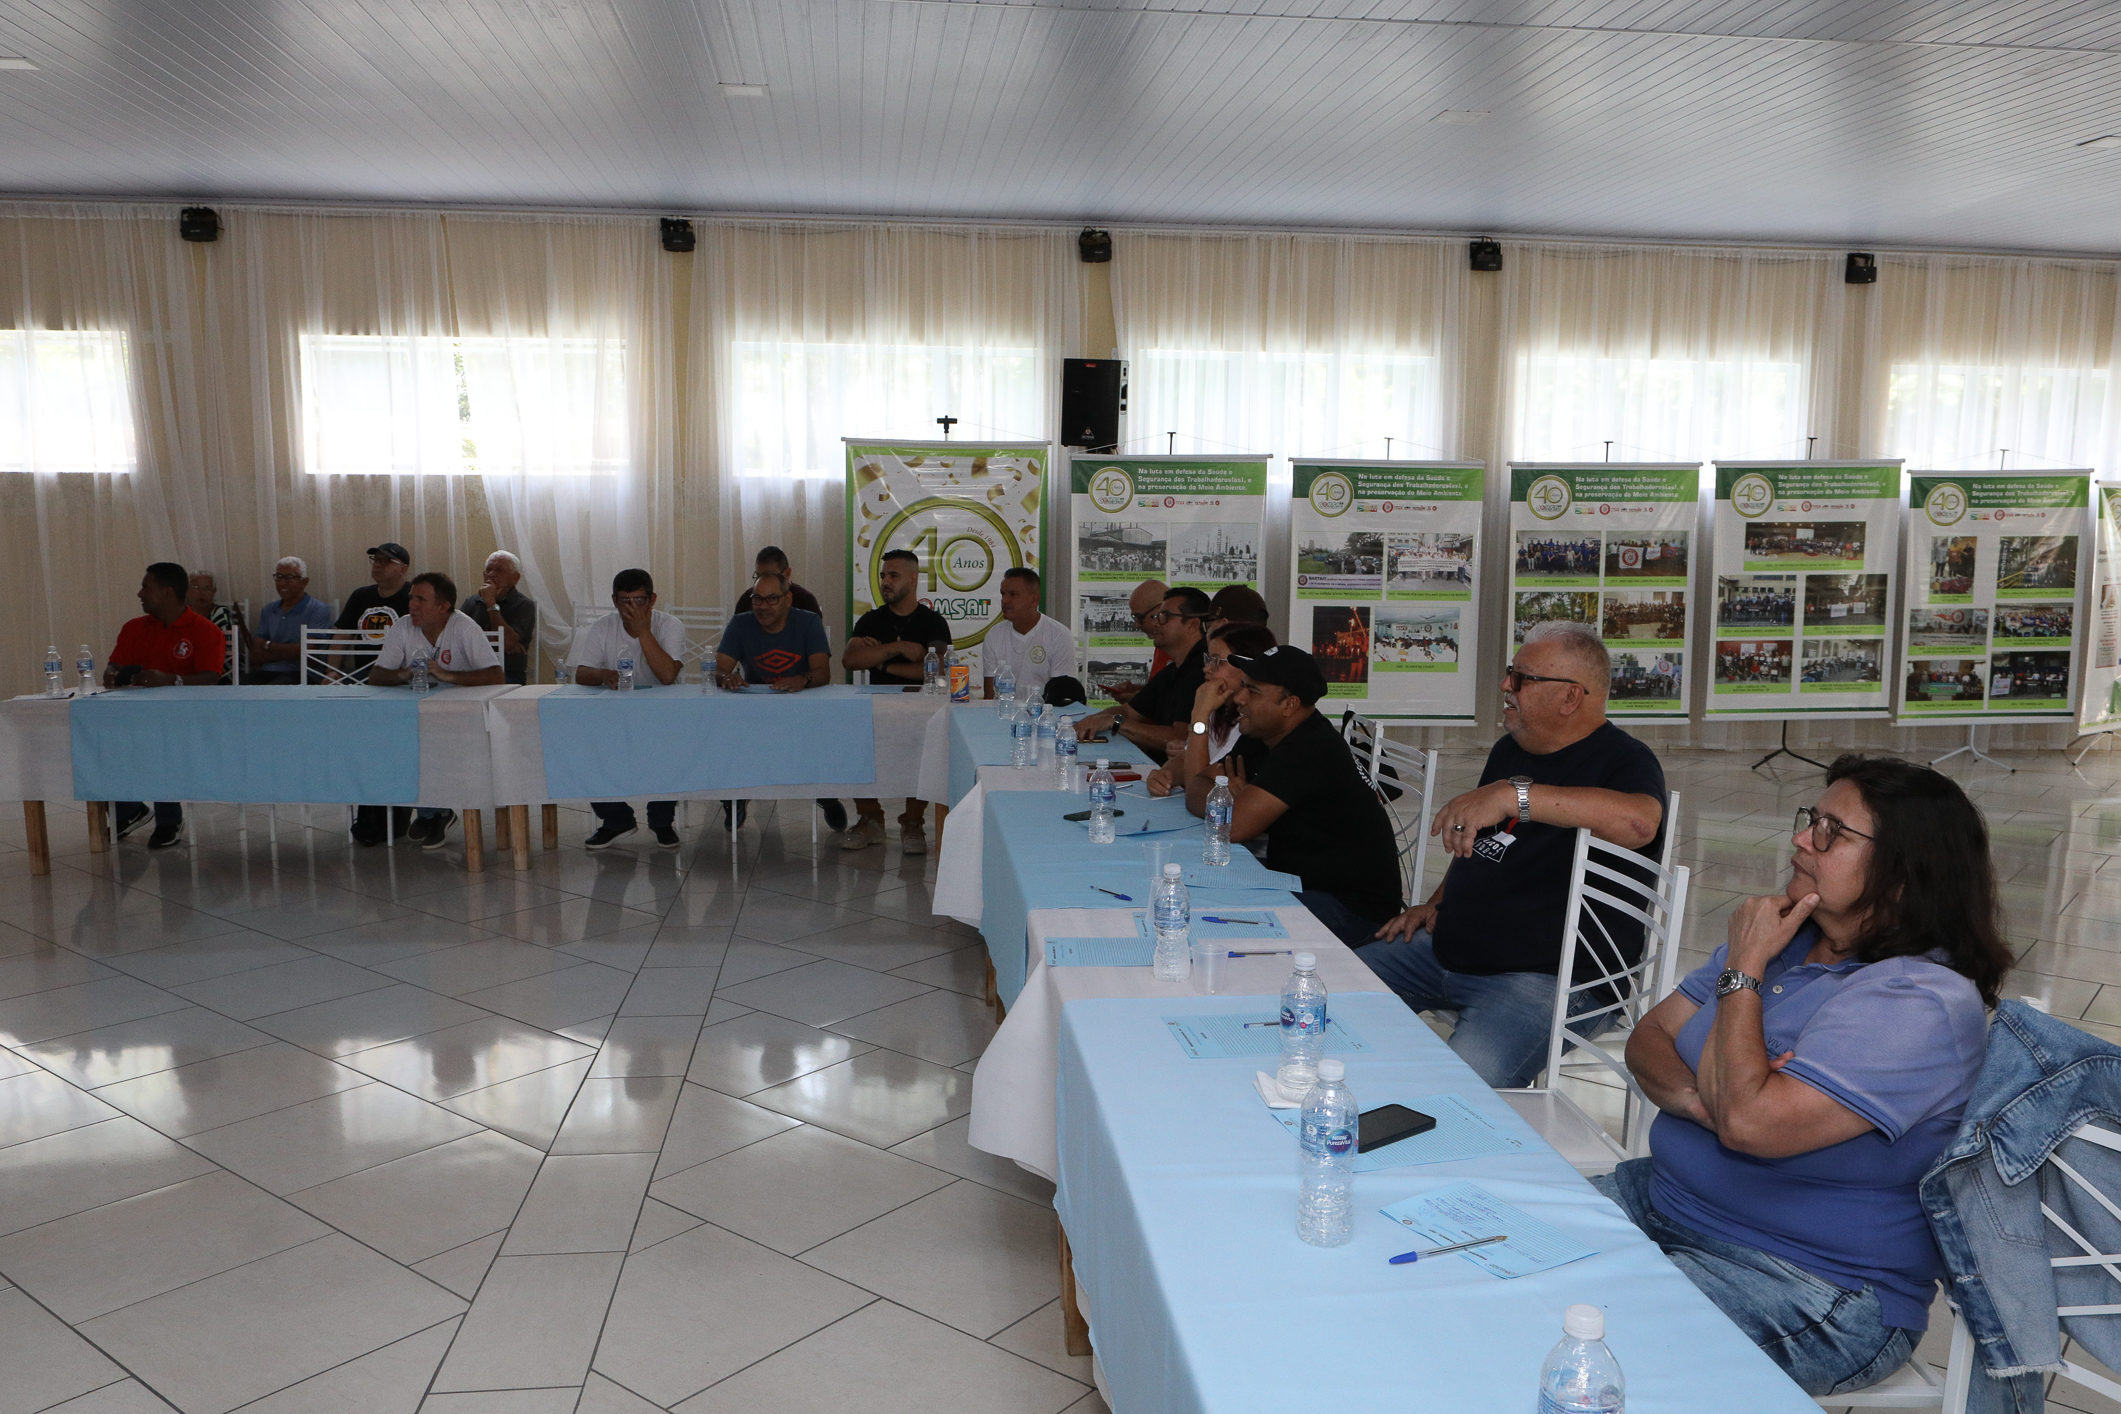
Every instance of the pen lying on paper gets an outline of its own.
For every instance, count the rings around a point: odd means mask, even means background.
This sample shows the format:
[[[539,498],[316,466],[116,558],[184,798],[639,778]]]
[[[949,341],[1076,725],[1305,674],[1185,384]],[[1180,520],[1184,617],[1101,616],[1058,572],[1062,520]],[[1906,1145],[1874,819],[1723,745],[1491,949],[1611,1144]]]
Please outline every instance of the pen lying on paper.
[[[1278,1019],[1268,1021],[1259,1021],[1244,1023],[1240,1029],[1251,1029],[1271,1027],[1279,1028],[1281,1024]]]
[[[1231,924],[1247,926],[1265,926],[1261,920],[1251,920],[1207,915],[1203,915],[1202,921],[1215,924]]]
[[[1284,949],[1268,949],[1264,950],[1230,950],[1227,955],[1232,958],[1268,955],[1289,955],[1294,950]]]
[[[1490,1236],[1432,1249],[1411,1251],[1388,1258],[1388,1264],[1409,1264],[1423,1259],[1483,1246],[1507,1240],[1507,1234]]]
[[[1117,892],[1099,886],[1091,885],[1095,891],[1105,893],[1112,897],[1126,901],[1132,902],[1131,895]]]

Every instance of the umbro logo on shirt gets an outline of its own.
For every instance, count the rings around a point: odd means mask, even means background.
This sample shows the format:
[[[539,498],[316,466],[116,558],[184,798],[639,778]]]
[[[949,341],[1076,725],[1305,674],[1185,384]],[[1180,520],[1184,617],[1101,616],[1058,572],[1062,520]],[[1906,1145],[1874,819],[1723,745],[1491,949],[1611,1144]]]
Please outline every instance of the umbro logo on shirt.
[[[754,663],[761,672],[776,677],[792,674],[803,662],[803,656],[790,650],[776,648],[764,651],[755,657]]]

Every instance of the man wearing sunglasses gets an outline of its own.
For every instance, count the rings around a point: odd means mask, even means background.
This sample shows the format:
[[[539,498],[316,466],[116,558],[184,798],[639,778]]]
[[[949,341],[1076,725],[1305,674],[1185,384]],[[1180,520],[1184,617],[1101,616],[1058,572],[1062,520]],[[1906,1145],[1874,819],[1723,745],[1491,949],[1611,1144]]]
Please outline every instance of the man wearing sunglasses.
[[[1360,953],[1365,963],[1415,1010],[1456,1009],[1460,1018],[1449,1045],[1489,1084],[1499,1089],[1528,1086],[1545,1063],[1576,827],[1655,860],[1662,848],[1666,792],[1661,766],[1652,750],[1605,719],[1611,660],[1594,626],[1552,620],[1531,629],[1502,680],[1506,736],[1492,748],[1478,787],[1443,804],[1430,827],[1453,859],[1434,895],[1394,917]],[[1599,908],[1604,927],[1631,962],[1641,956],[1641,924]],[[1576,999],[1577,1011],[1604,1005],[1609,999],[1594,989]]]
[[[1119,733],[1161,762],[1169,742],[1182,741],[1195,696],[1204,680],[1206,648],[1205,625],[1210,607],[1209,597],[1195,587],[1169,590],[1159,607],[1142,618],[1144,628],[1170,660],[1170,665],[1154,675],[1128,702],[1083,719],[1078,725],[1078,739],[1086,740],[1116,727]]]

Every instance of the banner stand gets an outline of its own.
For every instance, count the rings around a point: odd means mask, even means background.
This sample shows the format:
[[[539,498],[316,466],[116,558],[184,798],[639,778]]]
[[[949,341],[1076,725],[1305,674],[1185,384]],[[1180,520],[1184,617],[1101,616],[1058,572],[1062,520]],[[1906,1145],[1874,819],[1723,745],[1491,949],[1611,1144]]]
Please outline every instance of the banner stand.
[[[1978,761],[2001,767],[2011,773],[2015,773],[2015,769],[1981,751],[1976,744],[1976,733],[1980,724],[1969,722],[1967,744],[1930,761],[1929,766],[1934,769],[1946,761],[1963,754],[1970,754]]]
[[[1779,755],[1788,755],[1797,760],[1816,767],[1823,771],[1830,769],[1827,764],[1803,755],[1788,746],[1789,719],[1785,718],[1781,724],[1780,744],[1754,764],[1752,768],[1755,772]]]

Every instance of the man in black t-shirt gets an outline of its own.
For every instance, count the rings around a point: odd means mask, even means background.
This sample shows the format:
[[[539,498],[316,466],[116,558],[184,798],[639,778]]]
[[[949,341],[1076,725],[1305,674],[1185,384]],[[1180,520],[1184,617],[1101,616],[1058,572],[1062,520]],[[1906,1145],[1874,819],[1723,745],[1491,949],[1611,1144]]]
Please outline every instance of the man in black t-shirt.
[[[1460,1019],[1449,1045],[1489,1084],[1499,1089],[1528,1086],[1545,1064],[1577,827],[1589,827],[1596,836],[1655,860],[1661,854],[1666,796],[1662,769],[1651,749],[1605,720],[1610,661],[1595,627],[1554,620],[1530,631],[1503,679],[1506,737],[1492,748],[1478,788],[1442,805],[1431,825],[1453,859],[1435,894],[1394,918],[1361,953],[1363,961],[1414,1009],[1458,1009]],[[1630,963],[1641,958],[1642,925],[1601,909],[1605,927]],[[1584,992],[1572,1004],[1572,1013],[1607,1004],[1603,989]],[[1579,950],[1578,976],[1595,977],[1592,961]],[[1585,1027],[1594,1036],[1615,1020],[1611,1012]]]
[[[1168,743],[1183,740],[1196,694],[1205,678],[1205,625],[1210,612],[1209,596],[1194,588],[1169,589],[1159,608],[1142,617],[1143,626],[1171,663],[1152,677],[1128,702],[1080,720],[1077,730],[1078,738],[1086,741],[1113,728],[1159,761],[1164,758]]]
[[[767,545],[755,555],[754,583],[761,574],[778,574],[786,584],[792,609],[823,615],[819,602],[811,591],[793,581],[789,559],[784,550],[775,545]],[[732,615],[750,612],[752,608],[752,590],[747,588],[739,597]]]
[[[410,611],[409,552],[397,542],[384,542],[367,550],[373,583],[357,588],[348,595],[334,628],[363,630],[369,642],[380,645],[389,627]],[[366,847],[382,843],[386,837],[385,806],[358,806],[351,836]],[[349,656],[334,655],[333,666],[356,680],[366,680],[372,657],[357,660]],[[390,829],[402,837],[411,829],[412,807],[396,807],[390,817]]]
[[[892,549],[880,558],[876,581],[882,605],[858,618],[843,650],[842,663],[849,671],[868,670],[874,684],[897,683],[912,686],[923,683],[925,655],[931,647],[948,647],[954,634],[947,620],[917,599],[919,560],[912,550]],[[875,799],[856,799],[858,821],[834,837],[843,849],[856,850],[884,843],[886,836],[882,801]],[[908,797],[900,815],[903,855],[925,854],[924,802]]]
[[[1230,653],[1227,661],[1244,675],[1234,694],[1240,731],[1266,744],[1266,759],[1249,781],[1233,782],[1232,842],[1240,843],[1267,834],[1266,866],[1301,877],[1303,889],[1296,897],[1342,940],[1356,947],[1374,937],[1379,923],[1397,913],[1401,907],[1400,880],[1392,823],[1374,789],[1363,779],[1344,740],[1314,708],[1328,688],[1312,656],[1300,649],[1285,645],[1252,654]],[[1205,801],[1189,793],[1189,808],[1201,813]]]

